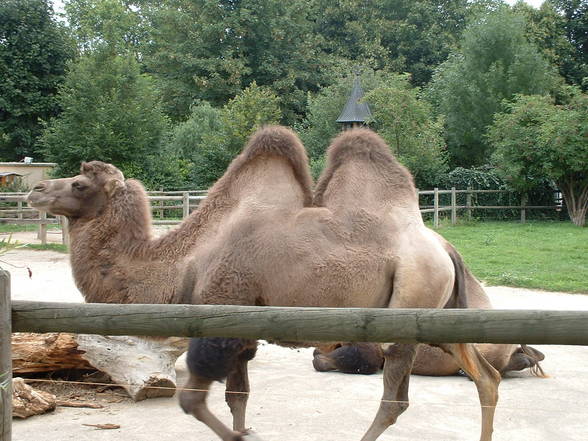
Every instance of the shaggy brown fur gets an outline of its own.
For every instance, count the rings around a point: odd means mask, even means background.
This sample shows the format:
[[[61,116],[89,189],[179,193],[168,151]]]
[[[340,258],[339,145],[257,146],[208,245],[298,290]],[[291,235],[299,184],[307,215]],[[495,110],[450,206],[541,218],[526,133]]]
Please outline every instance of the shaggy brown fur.
[[[347,131],[334,140],[329,150],[326,170],[319,181],[312,206],[311,181],[304,149],[292,131],[274,126],[258,132],[210,192],[202,206],[185,221],[179,229],[158,240],[151,240],[148,231],[149,218],[144,193],[138,184],[100,173],[106,165],[92,162],[75,178],[43,182],[28,198],[35,206],[72,219],[72,242],[77,251],[71,255],[76,279],[85,296],[95,301],[160,302],[188,301],[197,304],[231,304],[284,306],[438,308],[460,300],[464,275],[436,235],[423,224],[411,175],[396,160],[380,137],[365,128]],[[248,383],[247,363],[254,352],[254,342],[202,340],[192,344],[188,356],[190,391],[183,391],[180,401],[183,409],[208,425],[224,441],[243,440]],[[409,376],[418,345],[394,344],[384,348],[384,395],[379,411],[362,441],[374,441],[407,408]],[[445,344],[441,346],[476,383],[482,407],[482,441],[490,441],[499,375],[471,344]],[[243,393],[226,395],[233,417],[233,431],[212,414],[206,404],[207,391],[216,377],[227,374],[227,389]],[[78,181],[87,186],[84,191],[75,188]],[[215,346],[222,354],[206,350]]]

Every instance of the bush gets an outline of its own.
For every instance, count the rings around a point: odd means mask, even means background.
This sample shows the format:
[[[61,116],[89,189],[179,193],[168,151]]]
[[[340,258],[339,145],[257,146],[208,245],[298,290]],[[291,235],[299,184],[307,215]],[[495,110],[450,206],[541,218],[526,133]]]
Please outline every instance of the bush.
[[[521,204],[521,193],[512,190],[493,167],[487,165],[479,167],[465,168],[460,167],[456,168],[446,175],[441,189],[450,189],[454,186],[457,190],[470,188],[476,190],[507,190],[509,193],[501,193],[473,194],[471,202],[473,206],[516,206]],[[527,192],[527,205],[538,206],[553,206],[555,202],[555,188],[547,181],[540,181]],[[511,219],[520,219],[520,209],[473,209],[473,218],[502,220]],[[559,212],[540,209],[527,210],[526,216],[530,219],[554,219],[559,220],[561,215]],[[446,206],[451,204],[450,195],[439,195],[440,205]],[[432,196],[428,195],[420,197],[421,205],[433,205]],[[466,205],[466,194],[457,193],[457,205]],[[421,190],[429,190],[424,188]]]

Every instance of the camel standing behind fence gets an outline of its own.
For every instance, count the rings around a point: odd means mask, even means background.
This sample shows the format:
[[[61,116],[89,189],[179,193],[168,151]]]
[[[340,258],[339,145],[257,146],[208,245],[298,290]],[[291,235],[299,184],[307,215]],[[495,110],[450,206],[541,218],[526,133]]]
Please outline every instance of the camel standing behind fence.
[[[87,301],[133,303],[176,303],[296,306],[423,308],[466,307],[466,275],[460,255],[444,248],[437,236],[422,223],[411,174],[393,158],[387,145],[374,133],[365,129],[350,130],[337,137],[329,149],[327,166],[313,193],[306,152],[296,136],[286,128],[270,127],[258,131],[216,184],[200,207],[175,230],[156,240],[150,238],[151,219],[145,191],[137,181],[125,180],[120,171],[111,165],[98,162],[86,163],[77,177],[45,181],[37,185],[28,198],[32,205],[71,220],[71,259],[75,280]],[[209,426],[224,441],[245,440],[245,411],[248,392],[247,362],[255,355],[256,342],[237,339],[194,339],[188,352],[189,389],[181,394],[181,407]],[[408,406],[408,383],[418,344],[391,344],[384,347],[384,393],[380,408],[362,441],[375,441]],[[500,375],[471,344],[444,344],[440,345],[475,382],[482,407],[481,441],[490,441]],[[206,405],[207,392],[213,380],[227,377],[227,384],[227,401],[233,414],[232,431],[211,413]]]

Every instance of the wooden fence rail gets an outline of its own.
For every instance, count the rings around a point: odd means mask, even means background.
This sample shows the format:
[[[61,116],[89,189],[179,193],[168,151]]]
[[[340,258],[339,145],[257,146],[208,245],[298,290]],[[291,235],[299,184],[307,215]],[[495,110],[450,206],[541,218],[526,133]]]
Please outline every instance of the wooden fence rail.
[[[207,337],[215,336],[288,341],[358,341],[415,343],[470,342],[588,345],[588,311],[415,309],[317,308],[294,308],[214,305],[185,305],[89,304],[10,301],[10,278],[8,272],[0,271],[0,441],[11,441],[11,332],[67,332],[112,335],[133,335]]]
[[[342,308],[237,306],[231,305],[165,305],[143,304],[87,304],[13,301],[11,307],[13,332],[68,332],[89,334],[203,337],[232,337],[289,341],[359,341],[411,343],[422,342],[431,343],[456,342],[588,345],[588,311],[514,310]]]
[[[507,209],[520,210],[521,223],[526,221],[526,210],[533,209],[561,209],[561,205],[543,206],[532,206],[527,204],[525,195],[521,195],[521,205],[507,206],[489,206],[473,205],[472,196],[476,194],[483,194],[500,193],[507,194],[512,192],[505,190],[487,190],[459,189],[441,190],[436,188],[432,190],[417,191],[419,196],[433,195],[433,206],[421,206],[421,213],[432,213],[435,228],[439,227],[440,213],[445,212],[451,212],[450,216],[452,224],[456,224],[458,217],[458,210],[466,210],[466,215],[471,218],[472,210],[486,210]],[[149,198],[151,202],[151,208],[155,215],[153,225],[175,225],[180,223],[182,219],[187,217],[193,209],[197,207],[201,200],[206,199],[206,190],[194,190],[190,191],[173,191],[167,192],[161,191],[149,192]],[[16,207],[0,209],[0,224],[30,224],[39,226],[39,237],[44,245],[47,240],[47,224],[59,224],[64,225],[64,219],[57,219],[44,216],[37,211],[23,205],[27,193],[10,193],[8,194],[0,194],[0,202],[17,203]],[[450,205],[446,206],[440,205],[440,195],[451,195]],[[457,194],[466,194],[466,205],[457,205]],[[167,218],[165,214],[177,209],[178,215],[174,219]],[[67,238],[63,234],[63,243],[67,243]],[[3,217],[10,215],[17,217]]]

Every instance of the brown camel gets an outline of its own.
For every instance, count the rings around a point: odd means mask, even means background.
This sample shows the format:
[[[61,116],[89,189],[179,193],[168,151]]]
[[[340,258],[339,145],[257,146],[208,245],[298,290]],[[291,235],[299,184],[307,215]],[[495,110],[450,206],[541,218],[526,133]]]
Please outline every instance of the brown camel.
[[[378,372],[383,366],[384,358],[381,346],[373,343],[335,343],[333,344],[319,345],[314,352],[313,365],[318,372],[337,371],[353,374],[372,374]],[[532,374],[542,377],[546,377],[539,363],[544,359],[544,355],[536,349],[526,345],[504,344],[476,344],[475,346],[491,365],[503,375],[511,371],[518,371],[529,368]],[[455,375],[462,372],[459,366],[451,356],[439,348],[428,345],[422,345],[418,348],[416,357],[411,373],[416,375],[439,376]],[[465,280],[465,290],[468,308],[491,309],[492,305],[484,289],[468,268],[464,266]],[[448,253],[457,253],[454,247],[441,236],[436,233],[435,234]]]
[[[313,195],[306,154],[296,135],[283,127],[268,127],[258,132],[215,185],[202,205],[176,230],[157,240],[149,239],[150,217],[145,192],[137,181],[127,180],[113,166],[95,162],[83,165],[81,176],[41,182],[28,197],[35,207],[68,217],[71,221],[72,263],[75,280],[88,301],[261,305],[289,306],[425,308],[466,307],[466,277],[460,255],[446,250],[435,234],[423,225],[411,175],[395,159],[382,139],[367,129],[349,130],[335,139],[328,152],[327,166]],[[224,441],[245,440],[245,410],[248,392],[247,363],[255,354],[256,342],[222,338],[192,339],[188,353],[189,389],[180,395],[181,407],[211,428]],[[384,392],[380,407],[362,441],[375,441],[408,406],[408,383],[418,344],[389,344],[384,349]],[[491,441],[500,376],[472,344],[444,344],[440,345],[475,382],[482,407],[481,441]],[[227,401],[233,414],[233,430],[228,428],[207,409],[206,394],[213,380],[227,378]]]

